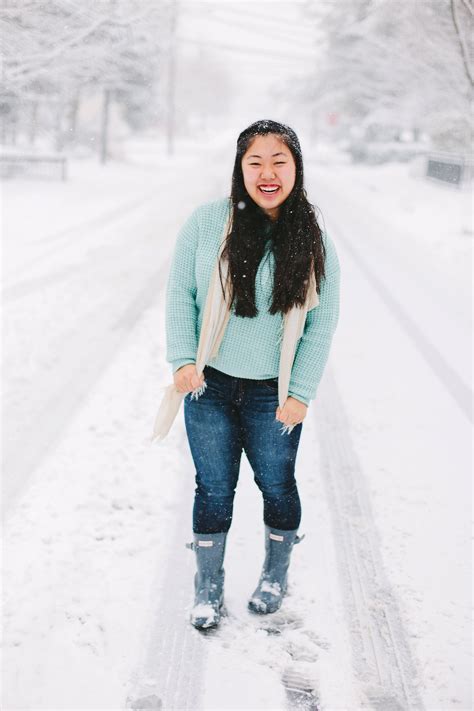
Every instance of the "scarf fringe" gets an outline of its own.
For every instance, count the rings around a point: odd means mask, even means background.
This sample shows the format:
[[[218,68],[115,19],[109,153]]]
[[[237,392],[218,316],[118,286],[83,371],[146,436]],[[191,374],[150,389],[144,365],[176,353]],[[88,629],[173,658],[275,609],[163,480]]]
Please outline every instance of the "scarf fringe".
[[[193,399],[197,400],[205,391],[207,387],[207,381],[204,381],[201,386],[200,386],[191,392],[191,399]]]

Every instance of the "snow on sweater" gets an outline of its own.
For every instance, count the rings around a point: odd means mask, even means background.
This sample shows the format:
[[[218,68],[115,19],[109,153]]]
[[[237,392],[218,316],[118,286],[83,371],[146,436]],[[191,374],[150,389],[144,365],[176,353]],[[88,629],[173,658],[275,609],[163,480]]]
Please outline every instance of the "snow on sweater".
[[[167,350],[166,359],[172,366],[172,373],[187,363],[195,363],[207,292],[217,258],[220,242],[229,212],[230,202],[228,197],[203,204],[194,210],[178,234],[168,280],[166,298],[166,328]],[[258,268],[255,287],[258,315],[253,318],[236,316],[234,304],[217,356],[207,364],[231,376],[258,380],[278,377],[281,333],[283,318],[281,313],[272,315],[268,312],[273,288],[274,254],[269,250],[271,240],[267,240],[265,253]],[[298,341],[290,379],[289,394],[307,405],[314,398],[328,358],[332,339],[339,317],[339,295],[340,269],[337,254],[332,241],[325,232],[323,238],[326,248],[326,278],[322,281],[318,304],[307,313],[303,335]]]

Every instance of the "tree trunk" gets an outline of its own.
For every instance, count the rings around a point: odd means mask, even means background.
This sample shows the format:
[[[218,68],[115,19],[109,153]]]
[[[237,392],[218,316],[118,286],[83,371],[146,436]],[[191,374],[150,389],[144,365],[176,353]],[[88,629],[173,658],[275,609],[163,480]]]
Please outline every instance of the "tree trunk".
[[[70,103],[69,108],[68,125],[68,141],[70,144],[74,143],[76,139],[77,125],[77,119],[79,110],[80,102],[80,95],[79,90],[74,96]]]
[[[103,165],[107,162],[108,156],[108,143],[109,121],[110,107],[111,89],[104,89],[103,100],[102,118],[100,152],[100,161]]]
[[[29,137],[29,145],[34,146],[36,140],[37,130],[37,126],[38,106],[39,102],[37,100],[33,100],[31,104],[30,114]]]

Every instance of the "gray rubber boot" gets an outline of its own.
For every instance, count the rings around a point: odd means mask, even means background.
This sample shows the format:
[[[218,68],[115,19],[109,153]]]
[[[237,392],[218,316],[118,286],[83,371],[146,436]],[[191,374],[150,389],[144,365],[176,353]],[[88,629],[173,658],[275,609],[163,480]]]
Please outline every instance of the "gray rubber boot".
[[[280,607],[288,586],[288,571],[292,547],[305,537],[297,535],[297,530],[290,531],[273,528],[265,525],[265,559],[258,585],[248,603],[248,608],[253,612],[260,614],[266,614],[276,612]]]
[[[224,584],[225,572],[223,566],[227,532],[206,534],[194,534],[194,541],[185,545],[194,550],[196,555],[197,570],[194,577],[195,600],[190,617],[191,622],[197,629],[207,629],[219,625],[224,601]]]

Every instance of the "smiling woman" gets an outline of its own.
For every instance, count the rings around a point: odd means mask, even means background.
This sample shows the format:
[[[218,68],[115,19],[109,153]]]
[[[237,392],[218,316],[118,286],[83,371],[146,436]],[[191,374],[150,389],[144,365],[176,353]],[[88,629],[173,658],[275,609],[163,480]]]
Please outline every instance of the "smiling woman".
[[[195,599],[190,621],[198,630],[218,625],[223,610],[224,556],[227,535],[232,521],[234,495],[244,449],[255,475],[255,481],[262,494],[266,555],[258,585],[248,603],[249,610],[263,615],[278,610],[285,594],[291,549],[301,539],[297,534],[301,518],[301,506],[295,475],[295,462],[308,402],[314,397],[326,363],[339,312],[339,263],[333,243],[318,225],[315,209],[308,201],[304,187],[302,154],[297,136],[291,128],[273,121],[259,121],[245,129],[238,137],[230,198],[213,201],[197,208],[179,234],[167,287],[167,359],[172,365],[174,377],[173,396],[183,393],[186,432],[197,475],[193,513],[194,541],[188,545],[196,552]],[[206,351],[202,346],[215,333],[221,334]],[[287,328],[292,316],[297,318],[298,327]]]

